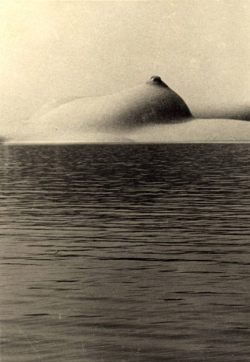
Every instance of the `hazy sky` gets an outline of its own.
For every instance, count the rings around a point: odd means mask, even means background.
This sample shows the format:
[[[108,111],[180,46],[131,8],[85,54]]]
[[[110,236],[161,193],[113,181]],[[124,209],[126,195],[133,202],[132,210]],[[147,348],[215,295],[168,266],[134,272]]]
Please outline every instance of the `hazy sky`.
[[[186,100],[192,110],[209,104],[230,103],[237,104],[250,100],[250,0],[189,0],[147,1],[42,1],[20,1],[0,0],[0,66],[1,80],[0,84],[1,100],[0,111],[1,123],[28,117],[44,103],[54,98],[77,95],[96,95],[105,94],[136,85],[145,81],[152,75],[157,74]]]

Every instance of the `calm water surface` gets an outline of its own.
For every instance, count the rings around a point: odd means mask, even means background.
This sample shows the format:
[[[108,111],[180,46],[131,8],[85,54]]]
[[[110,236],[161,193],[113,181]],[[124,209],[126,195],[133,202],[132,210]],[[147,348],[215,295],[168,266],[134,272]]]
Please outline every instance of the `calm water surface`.
[[[7,146],[0,149],[0,189],[1,293],[0,300],[1,322],[1,362],[125,362],[250,361],[250,145],[205,145],[171,145],[94,145],[72,146]]]

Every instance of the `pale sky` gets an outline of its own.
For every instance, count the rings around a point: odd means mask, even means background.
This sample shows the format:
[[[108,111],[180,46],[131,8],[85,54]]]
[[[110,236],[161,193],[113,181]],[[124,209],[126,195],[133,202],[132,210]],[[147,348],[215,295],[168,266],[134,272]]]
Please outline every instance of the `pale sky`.
[[[54,98],[78,95],[102,95],[118,91],[144,82],[152,75],[160,75],[165,82],[183,97],[192,111],[209,105],[250,103],[250,0],[189,0],[147,1],[31,1],[20,1],[0,0],[0,66],[1,80],[0,84],[1,102],[0,108],[1,124],[28,117],[45,103]]]

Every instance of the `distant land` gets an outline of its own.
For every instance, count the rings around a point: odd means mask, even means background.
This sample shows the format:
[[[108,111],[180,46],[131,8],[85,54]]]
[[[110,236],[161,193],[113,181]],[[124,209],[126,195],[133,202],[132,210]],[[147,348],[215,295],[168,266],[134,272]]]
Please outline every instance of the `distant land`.
[[[213,108],[202,110],[197,111],[194,115],[198,118],[205,118],[230,119],[241,120],[250,121],[250,105],[244,104],[239,105],[237,106],[233,106],[224,104],[224,105],[217,106],[213,106]]]
[[[116,143],[139,142],[223,142],[246,142],[250,141],[250,114],[250,107],[245,106],[232,108],[224,106],[220,109],[212,109],[204,112],[200,110],[193,115],[185,101],[158,76],[152,76],[148,81],[141,85],[110,95],[95,97],[84,97],[70,98],[51,102],[43,107],[29,119],[8,130],[2,135],[11,143],[73,143],[112,142]]]

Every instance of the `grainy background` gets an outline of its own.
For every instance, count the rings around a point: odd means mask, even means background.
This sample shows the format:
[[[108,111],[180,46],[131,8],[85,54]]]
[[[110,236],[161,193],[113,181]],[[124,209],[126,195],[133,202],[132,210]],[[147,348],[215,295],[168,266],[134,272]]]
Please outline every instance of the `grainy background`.
[[[198,0],[138,1],[25,1],[2,1],[0,5],[0,71],[1,77],[0,92],[1,100],[0,109],[1,127],[12,121],[16,127],[21,118],[27,118],[41,106],[52,99],[78,95],[99,95],[118,91],[146,81],[152,74],[157,74],[182,96],[194,111],[220,105],[236,105],[249,101],[250,83],[249,59],[250,55],[250,0]]]

